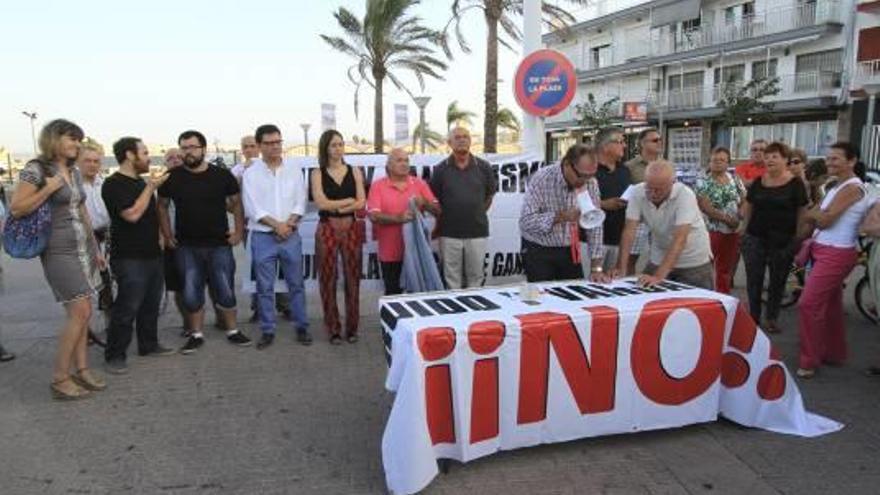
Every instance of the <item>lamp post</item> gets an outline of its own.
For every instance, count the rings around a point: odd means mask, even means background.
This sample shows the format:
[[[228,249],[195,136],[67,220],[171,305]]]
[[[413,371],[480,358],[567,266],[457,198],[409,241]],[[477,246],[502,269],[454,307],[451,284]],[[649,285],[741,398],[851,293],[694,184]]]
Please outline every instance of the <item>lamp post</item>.
[[[31,131],[32,137],[32,142],[34,155],[37,155],[37,147],[35,133],[35,121],[37,117],[37,112],[32,112],[22,111],[22,114],[29,118],[30,122]]]
[[[302,129],[304,134],[305,156],[309,156],[309,149],[308,132],[311,126],[309,123],[303,123],[299,125]]]
[[[420,122],[419,126],[420,132],[420,142],[421,154],[425,154],[426,143],[425,128],[425,108],[430,100],[431,98],[427,96],[421,96],[419,97],[413,97],[413,99],[419,109],[420,113]]]

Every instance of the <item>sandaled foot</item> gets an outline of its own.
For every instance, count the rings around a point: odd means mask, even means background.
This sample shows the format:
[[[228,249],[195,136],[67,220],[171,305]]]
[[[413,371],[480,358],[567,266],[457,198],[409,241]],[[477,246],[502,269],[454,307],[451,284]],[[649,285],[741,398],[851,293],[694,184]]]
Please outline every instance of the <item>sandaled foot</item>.
[[[335,334],[330,337],[330,344],[333,345],[341,345],[342,341],[341,335]]]
[[[768,320],[764,323],[763,328],[764,331],[769,334],[779,334],[782,330],[780,329],[775,321]]]
[[[80,370],[70,378],[79,386],[90,391],[101,391],[107,388],[106,382],[99,376],[94,373],[88,368],[85,368]]]
[[[359,338],[357,334],[349,334],[346,338],[346,339],[349,344],[353,344],[358,342]]]
[[[810,379],[814,377],[817,371],[814,369],[799,368],[796,372],[796,376],[803,379]]]
[[[50,385],[50,389],[52,394],[53,399],[61,401],[67,401],[84,399],[91,396],[91,392],[81,387],[74,382],[70,376],[61,380],[57,380]]]

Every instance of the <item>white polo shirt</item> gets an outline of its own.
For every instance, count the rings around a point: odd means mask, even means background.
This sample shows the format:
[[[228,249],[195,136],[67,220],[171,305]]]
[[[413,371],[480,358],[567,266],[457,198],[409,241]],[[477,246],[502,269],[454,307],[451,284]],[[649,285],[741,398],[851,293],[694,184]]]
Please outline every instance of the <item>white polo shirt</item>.
[[[657,207],[648,198],[645,191],[645,182],[636,185],[626,211],[626,219],[640,221],[650,228],[651,236],[650,261],[655,265],[660,265],[672,244],[676,226],[691,225],[685,246],[673,268],[691,268],[703,265],[711,261],[711,250],[708,232],[694,192],[682,183],[674,183],[669,197]]]

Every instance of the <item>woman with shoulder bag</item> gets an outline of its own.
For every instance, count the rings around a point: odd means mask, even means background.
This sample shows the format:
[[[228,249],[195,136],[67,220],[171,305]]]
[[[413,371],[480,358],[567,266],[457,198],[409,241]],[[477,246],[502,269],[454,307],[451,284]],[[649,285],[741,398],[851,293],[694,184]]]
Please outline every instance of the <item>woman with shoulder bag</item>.
[[[857,150],[850,143],[838,142],[830,146],[826,162],[829,174],[837,179],[835,186],[828,190],[821,203],[806,213],[805,222],[816,230],[808,253],[813,263],[798,303],[798,310],[800,322],[800,360],[797,376],[811,379],[822,364],[840,365],[847,358],[847,348],[844,325],[842,284],[857,263],[859,228],[870,205],[863,181],[856,173]]]
[[[47,245],[40,255],[45,277],[57,301],[63,303],[66,313],[66,319],[59,337],[51,387],[53,398],[61,400],[82,399],[91,395],[91,391],[103,390],[106,386],[103,380],[89,369],[87,354],[87,331],[92,311],[92,298],[101,287],[100,269],[106,264],[97,246],[84,203],[85,195],[80,174],[74,165],[84,133],[76,124],[62,119],[50,121],[42,130],[39,139],[40,155],[26,165],[22,171],[10,205],[13,218],[22,218],[34,212],[47,201],[51,212],[51,221]]]
[[[340,319],[336,300],[337,260],[341,252],[344,278],[346,314],[345,323],[347,341],[352,344],[358,341],[359,303],[359,289],[362,266],[362,246],[365,240],[361,222],[355,215],[364,209],[366,199],[363,175],[359,168],[344,163],[344,142],[341,134],[334,130],[326,130],[319,139],[319,168],[311,172],[311,192],[319,211],[320,220],[316,231],[315,248],[319,272],[319,285],[323,308],[325,327],[330,336],[330,344],[339,345],[342,340]]]

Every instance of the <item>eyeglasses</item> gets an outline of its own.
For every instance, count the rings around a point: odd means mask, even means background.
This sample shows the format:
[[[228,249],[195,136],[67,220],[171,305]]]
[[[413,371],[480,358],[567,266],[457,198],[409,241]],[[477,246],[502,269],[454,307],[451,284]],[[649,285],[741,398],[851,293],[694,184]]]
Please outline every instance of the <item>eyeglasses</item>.
[[[181,150],[185,152],[198,150],[203,148],[203,146],[197,145],[189,145],[185,146],[181,146]]]
[[[794,158],[794,159],[789,160],[789,164],[794,165],[804,164],[802,160],[798,158]]]
[[[569,164],[569,165],[574,172],[576,176],[577,179],[584,180],[589,178],[590,176],[589,174],[583,173],[578,170],[574,164]]]
[[[765,150],[765,148],[751,148],[751,151],[754,152],[764,152]]]
[[[283,144],[283,140],[275,140],[273,141],[263,141],[261,144],[268,146],[280,146]]]
[[[662,142],[662,139],[658,137],[659,138],[656,138],[648,140],[646,141],[653,143],[658,143]]]

